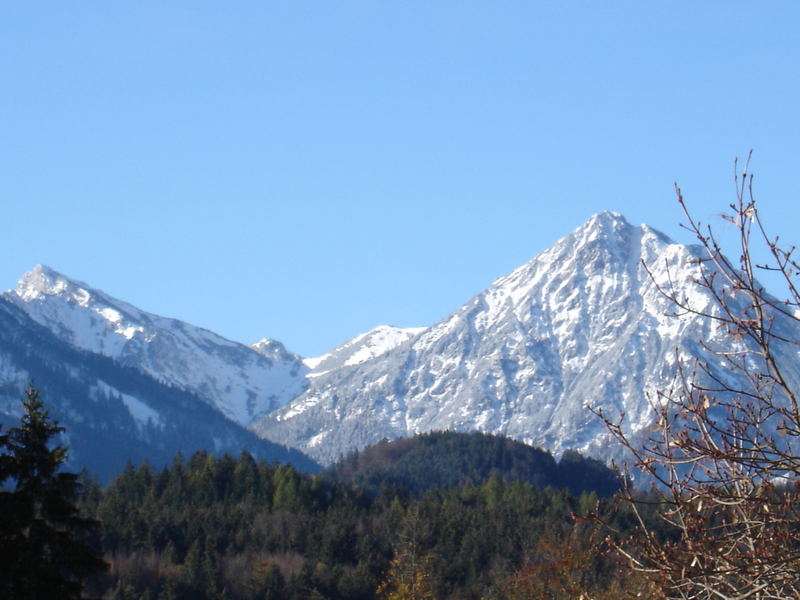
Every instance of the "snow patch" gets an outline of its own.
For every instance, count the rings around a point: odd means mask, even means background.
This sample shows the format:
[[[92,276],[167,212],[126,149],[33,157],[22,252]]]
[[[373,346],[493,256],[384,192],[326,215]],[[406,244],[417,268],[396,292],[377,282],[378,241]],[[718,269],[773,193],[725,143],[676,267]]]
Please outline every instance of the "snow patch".
[[[134,396],[122,392],[102,381],[99,381],[97,388],[105,394],[119,397],[141,430],[150,422],[153,424],[163,427],[164,423],[160,413]]]

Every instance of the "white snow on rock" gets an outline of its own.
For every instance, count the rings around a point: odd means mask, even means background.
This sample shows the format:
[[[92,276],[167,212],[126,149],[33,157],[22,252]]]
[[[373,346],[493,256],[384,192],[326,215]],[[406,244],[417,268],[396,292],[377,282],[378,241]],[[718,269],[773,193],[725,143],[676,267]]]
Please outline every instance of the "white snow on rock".
[[[313,370],[307,377],[315,378],[340,368],[357,365],[380,357],[421,334],[427,328],[401,328],[385,325],[381,325],[347,341],[333,350],[317,358],[304,359],[304,364]]]
[[[19,280],[16,290],[5,293],[5,297],[65,341],[79,348],[104,355],[139,369],[161,381],[196,393],[233,420],[244,425],[283,405],[303,391],[308,370],[298,357],[286,351],[281,344],[263,340],[253,348],[226,339],[210,331],[176,320],[148,313],[82,283],[71,279],[43,265],[38,265]]]
[[[656,287],[673,281],[698,308],[714,309],[712,297],[696,285],[698,248],[679,245],[648,226],[632,226],[620,214],[604,211],[537,256],[493,284],[436,325],[402,334],[382,327],[359,336],[310,364],[310,387],[284,407],[253,423],[252,429],[268,439],[296,447],[324,463],[335,461],[340,455],[379,441],[434,430],[477,430],[507,435],[545,448],[559,455],[569,448],[611,459],[619,449],[610,443],[604,425],[586,407],[602,408],[609,415],[625,414],[626,427],[634,436],[643,433],[653,418],[648,399],[673,382],[676,350],[682,357],[704,356],[699,339],[714,343],[722,335],[709,321],[689,315],[681,319],[669,315],[675,309]]]
[[[138,398],[121,392],[106,383],[102,381],[98,381],[96,388],[99,393],[118,397],[126,407],[139,428],[142,429],[149,424],[159,426],[163,426],[163,420],[159,412],[148,405]]]
[[[22,277],[16,289],[3,296],[64,341],[85,350],[106,355],[164,382],[193,392],[230,418],[272,441],[304,451],[323,464],[377,441],[434,430],[482,431],[507,435],[558,454],[572,448],[600,458],[619,458],[619,446],[611,444],[603,423],[586,408],[590,405],[612,415],[625,414],[625,427],[632,436],[643,435],[652,423],[651,399],[672,383],[679,360],[709,357],[706,345],[728,347],[732,342],[712,321],[691,315],[673,317],[674,307],[658,289],[673,286],[698,310],[719,311],[712,296],[697,284],[699,247],[679,245],[648,226],[633,226],[616,212],[602,212],[543,252],[494,283],[437,324],[426,328],[400,328],[383,325],[357,336],[318,358],[301,359],[268,337],[248,347],[187,323],[150,314],[41,265]],[[122,401],[139,427],[159,422],[159,406],[122,395]],[[782,358],[792,379],[800,381],[798,350],[788,348]],[[800,339],[796,325],[777,323],[788,339]],[[0,358],[0,375],[13,368]],[[17,384],[28,376],[9,372]],[[715,374],[726,380],[736,374],[720,371]]]

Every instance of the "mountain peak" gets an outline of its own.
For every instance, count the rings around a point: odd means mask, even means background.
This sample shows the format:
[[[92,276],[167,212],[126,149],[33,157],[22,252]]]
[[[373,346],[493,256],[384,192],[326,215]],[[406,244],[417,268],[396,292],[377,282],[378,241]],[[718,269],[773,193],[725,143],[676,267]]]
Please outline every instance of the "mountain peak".
[[[610,210],[605,210],[595,214],[589,219],[589,223],[595,222],[612,223],[630,224],[624,216],[618,212]]]
[[[259,348],[251,348],[224,338],[210,331],[176,320],[145,312],[86,284],[69,278],[44,265],[37,265],[20,279],[16,289],[4,295],[36,322],[48,328],[65,342],[84,351],[93,352],[136,367],[152,377],[196,394],[230,418],[244,426],[256,417],[286,403],[304,389],[306,369],[298,357],[288,352],[278,343],[263,342]]]
[[[644,246],[650,248],[650,253],[662,251],[665,246],[675,244],[668,236],[645,224],[637,226],[630,223],[622,214],[612,211],[603,211],[592,216],[585,223],[550,248],[560,253],[564,251],[571,256],[579,255],[582,248],[590,254],[586,258],[594,257],[604,261],[611,255],[616,255],[618,259],[624,261],[633,256],[637,265],[642,257],[638,256]]]
[[[576,233],[583,234],[589,239],[593,239],[597,236],[602,238],[623,235],[635,228],[621,213],[608,210],[596,214],[591,217],[581,226],[576,231]]]
[[[285,345],[277,340],[266,337],[251,345],[250,348],[265,357],[271,360],[283,361],[290,360],[298,362],[302,361],[301,357],[293,353],[286,349]]]
[[[643,234],[655,237],[668,244],[674,243],[667,235],[656,229],[646,224],[642,224],[637,227],[628,221],[624,215],[618,212],[609,210],[606,210],[593,215],[582,225],[576,229],[574,233],[600,231],[607,232],[626,233],[638,229]]]
[[[638,434],[651,424],[652,414],[646,399],[673,382],[676,347],[687,356],[703,356],[695,340],[715,338],[707,323],[691,317],[677,320],[669,315],[674,308],[652,282],[666,280],[689,287],[696,278],[696,263],[684,259],[689,250],[648,227],[632,225],[619,213],[604,210],[511,273],[500,278],[440,322],[393,346],[380,341],[395,338],[390,328],[377,328],[344,344],[313,365],[308,389],[282,408],[253,424],[253,429],[269,439],[300,448],[324,462],[379,440],[434,430],[481,431],[505,435],[546,448],[558,456],[569,448],[611,457],[604,425],[585,408],[589,404],[612,414],[625,413],[630,432]]]
[[[417,336],[427,329],[424,327],[404,328],[388,325],[380,325],[352,338],[333,350],[319,357],[304,359],[305,364],[316,372],[312,377],[318,376],[320,372],[325,372],[342,366],[350,367],[370,361],[386,354]]]
[[[18,282],[15,292],[22,300],[27,301],[33,300],[46,295],[62,295],[69,291],[76,292],[79,288],[83,296],[88,296],[88,292],[80,287],[84,284],[78,284],[46,265],[38,264],[34,268],[23,275]]]

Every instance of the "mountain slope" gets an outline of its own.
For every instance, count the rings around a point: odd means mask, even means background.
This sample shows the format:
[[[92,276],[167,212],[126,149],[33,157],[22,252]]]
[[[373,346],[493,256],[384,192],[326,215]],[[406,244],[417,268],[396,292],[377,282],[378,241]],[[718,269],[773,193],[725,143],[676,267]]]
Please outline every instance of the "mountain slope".
[[[197,396],[155,380],[137,369],[123,365],[105,356],[77,349],[59,339],[7,299],[0,297],[0,423],[4,429],[17,423],[24,388],[33,377],[52,416],[67,430],[62,441],[69,446],[69,468],[86,467],[106,481],[121,471],[127,459],[138,463],[147,460],[155,466],[167,464],[178,450],[188,455],[202,448],[216,454],[227,452],[238,456],[245,449],[258,458],[291,462],[301,469],[315,471],[319,466],[298,452],[265,441],[225,417]]]
[[[244,425],[284,404],[303,391],[306,385],[305,375],[309,370],[296,355],[289,353],[278,342],[263,340],[253,348],[227,340],[207,330],[176,320],[147,313],[80,282],[74,281],[43,265],[39,265],[22,277],[15,291],[8,292],[3,296],[65,342],[78,348],[113,358],[122,364],[135,367],[163,382],[191,392],[205,399],[229,418]]]
[[[676,357],[702,357],[707,353],[697,340],[715,341],[722,336],[709,321],[690,316],[678,319],[668,315],[673,307],[658,291],[644,264],[661,286],[671,282],[690,296],[698,307],[714,308],[714,300],[695,285],[697,248],[678,245],[648,226],[633,227],[620,215],[608,212],[593,216],[587,223],[491,286],[448,317],[378,357],[320,373],[312,372],[310,388],[287,405],[255,422],[251,428],[264,437],[299,448],[327,464],[342,454],[379,441],[434,430],[482,431],[507,435],[558,454],[573,448],[592,456],[611,457],[604,426],[585,406],[601,407],[610,414],[624,413],[631,433],[643,432],[652,419],[646,397],[668,386],[674,375]]]

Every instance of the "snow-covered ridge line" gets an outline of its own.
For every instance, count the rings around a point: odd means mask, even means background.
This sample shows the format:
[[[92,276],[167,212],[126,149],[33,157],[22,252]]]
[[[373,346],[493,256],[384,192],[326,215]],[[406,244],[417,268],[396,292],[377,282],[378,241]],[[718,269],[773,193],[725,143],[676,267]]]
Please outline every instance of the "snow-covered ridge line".
[[[329,352],[319,357],[304,360],[304,364],[313,370],[307,375],[311,379],[319,377],[329,372],[346,367],[352,367],[378,358],[392,351],[399,346],[418,336],[428,328],[423,327],[411,328],[402,328],[386,325],[380,325],[364,333],[357,335]]]
[[[208,330],[177,320],[148,313],[80,282],[72,280],[44,265],[38,265],[22,277],[14,291],[6,292],[5,297],[13,302],[37,322],[45,326],[65,341],[81,349],[111,357],[125,364],[136,367],[159,380],[196,393],[233,420],[244,425],[286,403],[306,388],[305,375],[309,370],[296,355],[288,353],[279,342],[264,340],[252,348],[224,338]]]
[[[321,356],[302,360],[268,337],[248,347],[180,321],[153,315],[40,265],[4,297],[69,345],[109,356],[165,382],[193,392],[227,416],[268,439],[303,450],[324,463],[379,440],[439,429],[477,430],[508,435],[559,454],[571,447],[605,459],[612,456],[604,427],[585,407],[590,404],[612,414],[624,413],[632,436],[646,430],[652,417],[646,398],[672,383],[676,356],[704,359],[706,350],[696,342],[729,343],[713,325],[698,317],[672,318],[673,308],[657,289],[674,283],[699,309],[713,309],[714,299],[695,283],[698,274],[697,247],[679,245],[651,227],[630,225],[620,214],[604,211],[515,270],[499,279],[431,328],[400,328],[382,325],[357,336]],[[128,401],[127,408],[140,425],[154,420],[147,408]]]

